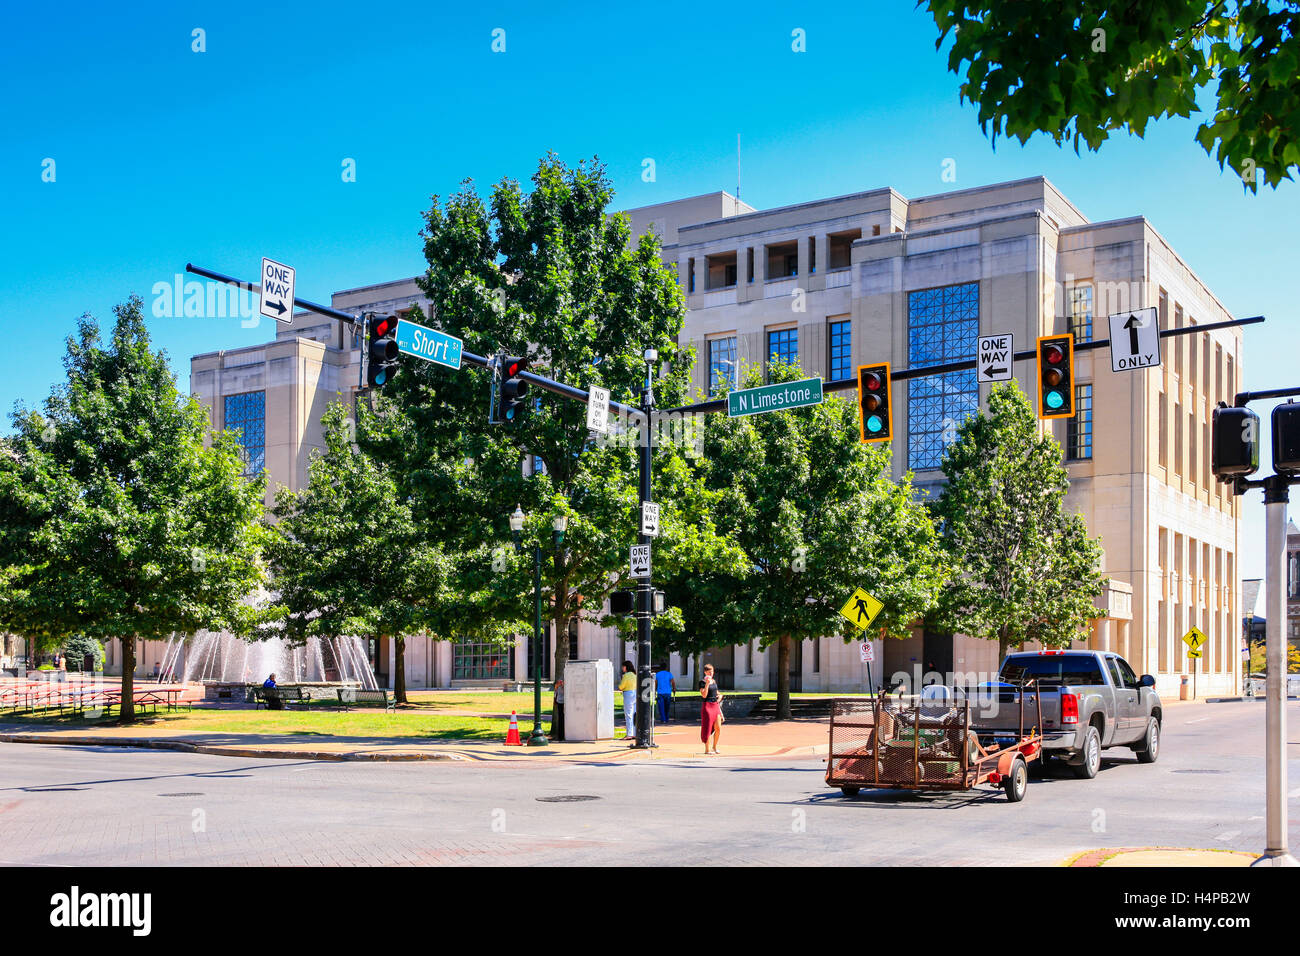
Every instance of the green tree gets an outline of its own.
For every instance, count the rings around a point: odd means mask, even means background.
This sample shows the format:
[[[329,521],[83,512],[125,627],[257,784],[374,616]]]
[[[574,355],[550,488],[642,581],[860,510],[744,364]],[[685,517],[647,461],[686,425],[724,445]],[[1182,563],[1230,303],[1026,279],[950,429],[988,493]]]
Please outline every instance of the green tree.
[[[794,641],[841,633],[847,640],[859,634],[838,612],[857,586],[865,586],[885,606],[871,626],[885,637],[904,637],[932,605],[946,577],[932,520],[912,487],[910,474],[900,482],[893,481],[890,448],[860,443],[856,404],[832,395],[816,406],[736,418],[714,416],[709,420],[702,467],[707,485],[721,492],[717,508],[717,529],[738,544],[746,556],[744,575],[704,577],[696,588],[688,577],[678,583],[693,591],[686,607],[699,629],[713,631],[715,644],[739,644],[756,637],[762,647],[777,644],[778,717],[789,717],[790,659]],[[768,367],[772,383],[802,378],[798,367],[773,360]],[[761,368],[748,369],[743,387],[762,385]]]
[[[386,433],[366,439],[373,454],[394,465],[428,535],[455,554],[457,566],[471,564],[486,577],[483,590],[454,587],[441,607],[449,627],[488,626],[485,610],[509,617],[531,621],[532,547],[544,549],[543,593],[555,631],[555,675],[568,659],[568,620],[577,615],[596,620],[608,593],[627,579],[627,547],[637,539],[637,434],[634,422],[623,422],[612,437],[595,440],[587,428],[583,403],[534,391],[516,423],[489,425],[490,372],[467,366],[457,371],[408,359],[391,389]],[[463,339],[466,350],[486,355],[502,351],[531,358],[533,370],[586,390],[592,384],[609,388],[617,401],[638,402],[646,374],[643,350],[656,349],[655,394],[661,408],[686,402],[694,351],[676,344],[686,311],[675,273],[662,262],[658,238],[648,233],[632,245],[626,216],[605,214],[614,194],[602,166],[592,161],[571,169],[552,155],[541,160],[528,194],[508,178],[495,185],[486,206],[469,182],[444,201],[435,196],[423,229],[428,270],[419,280],[442,330]],[[699,506],[681,442],[659,444],[654,463],[662,530],[654,551],[657,575],[728,549],[712,534],[708,509]],[[507,518],[518,504],[528,515],[519,559],[508,546]],[[553,547],[551,521],[559,513],[570,519],[563,549]]]
[[[941,467],[948,482],[934,509],[941,520],[943,545],[953,572],[934,619],[939,626],[981,638],[998,640],[1000,659],[1011,648],[1032,640],[1048,646],[1063,646],[1082,635],[1090,620],[1102,614],[1092,603],[1107,584],[1099,569],[1103,553],[1099,541],[1089,538],[1082,517],[1063,508],[1069,484],[1060,446],[1050,435],[1040,433],[1030,402],[1015,382],[991,388],[987,414],[972,415],[958,428],[956,440],[947,447]]]
[[[138,296],[117,307],[111,341],[103,348],[96,322],[83,316],[77,336],[68,340],[65,364],[67,383],[53,390],[41,413],[19,407],[12,416],[15,429],[0,460],[0,627],[56,646],[76,634],[123,642],[122,722],[134,720],[132,693],[137,638],[154,640],[203,628],[248,631],[253,611],[246,599],[262,581],[258,558],[266,534],[262,525],[264,478],[247,478],[235,434],[210,430],[207,414],[195,398],[179,394],[164,352],[152,352]]]
[[[313,636],[328,638],[343,635],[394,638],[394,692],[397,702],[407,703],[404,664],[405,636],[425,630],[446,585],[449,566],[443,553],[427,541],[389,468],[352,446],[353,427],[366,427],[367,415],[355,426],[344,404],[332,403],[322,419],[326,450],[311,454],[308,486],[298,491],[280,489],[273,512],[278,520],[268,558],[275,597],[269,609],[275,624],[269,631],[299,642]]]
[[[91,655],[94,662],[92,670],[97,670],[101,667],[104,657],[103,646],[97,639],[84,634],[77,634],[67,639],[61,649],[67,661],[67,671],[82,671],[86,654]]]
[[[1095,152],[1113,131],[1125,130],[1142,137],[1149,121],[1167,116],[1188,117],[1201,110],[1196,95],[1212,85],[1217,101],[1212,115],[1199,126],[1195,137],[1207,153],[1242,177],[1247,188],[1255,192],[1258,169],[1271,187],[1291,177],[1300,160],[1300,5],[1291,0],[1149,0],[1124,5],[1091,0],[1024,2],[1020,0],[923,0],[940,30],[937,49],[952,35],[948,69],[963,78],[961,97],[978,105],[980,126],[988,134],[1014,136],[1023,143],[1035,132],[1045,132],[1059,144],[1072,141],[1077,153],[1080,141]]]

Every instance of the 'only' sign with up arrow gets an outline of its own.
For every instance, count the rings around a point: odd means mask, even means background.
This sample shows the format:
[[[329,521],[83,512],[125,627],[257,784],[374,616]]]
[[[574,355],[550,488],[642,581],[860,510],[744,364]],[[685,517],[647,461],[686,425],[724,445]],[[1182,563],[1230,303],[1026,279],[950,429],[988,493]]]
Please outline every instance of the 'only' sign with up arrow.
[[[1161,365],[1159,327],[1156,307],[1119,313],[1109,315],[1110,346],[1112,368],[1115,372],[1155,367]]]

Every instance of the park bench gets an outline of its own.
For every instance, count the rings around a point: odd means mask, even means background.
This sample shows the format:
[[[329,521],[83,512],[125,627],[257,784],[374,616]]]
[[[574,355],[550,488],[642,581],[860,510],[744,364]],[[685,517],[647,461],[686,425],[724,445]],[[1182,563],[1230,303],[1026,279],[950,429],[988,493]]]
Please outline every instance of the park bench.
[[[381,705],[387,710],[395,710],[395,700],[389,697],[387,689],[337,688],[337,693],[340,704],[346,709],[351,705],[370,705],[377,706]]]
[[[252,689],[252,694],[256,710],[264,705],[269,709],[278,709],[273,707],[273,703],[284,705],[310,702],[310,697],[303,694],[302,689],[297,687],[280,687],[268,688],[256,685]]]

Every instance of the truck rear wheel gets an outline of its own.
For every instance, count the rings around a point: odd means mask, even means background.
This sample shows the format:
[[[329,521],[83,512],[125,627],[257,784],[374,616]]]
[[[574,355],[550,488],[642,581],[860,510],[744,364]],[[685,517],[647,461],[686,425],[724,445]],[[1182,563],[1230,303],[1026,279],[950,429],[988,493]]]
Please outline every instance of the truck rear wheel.
[[[1003,780],[1003,786],[1009,803],[1020,802],[1026,794],[1028,781],[1028,772],[1027,763],[1024,758],[1018,756],[1014,761],[1010,770]]]
[[[1093,779],[1099,771],[1101,755],[1100,734],[1095,726],[1089,726],[1085,735],[1080,761],[1071,768],[1076,777],[1083,779]]]
[[[858,786],[853,786],[845,785],[840,788],[844,796],[849,797],[856,797],[859,793],[861,788]]]
[[[1148,764],[1153,763],[1158,759],[1160,725],[1156,718],[1150,717],[1148,721],[1146,733],[1141,743],[1133,747],[1138,762]]]

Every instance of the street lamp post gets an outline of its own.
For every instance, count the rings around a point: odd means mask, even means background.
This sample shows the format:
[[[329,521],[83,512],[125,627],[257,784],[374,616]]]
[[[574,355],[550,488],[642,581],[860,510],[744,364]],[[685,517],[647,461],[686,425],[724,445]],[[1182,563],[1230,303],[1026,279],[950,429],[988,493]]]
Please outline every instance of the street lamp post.
[[[539,544],[534,549],[534,629],[532,647],[532,655],[534,659],[534,725],[528,741],[528,746],[546,746],[550,743],[541,726],[541,676],[542,654],[541,619],[541,566],[542,550]],[[521,534],[525,517],[519,505],[510,517],[510,526],[516,551],[520,552]],[[567,517],[559,516],[552,522],[557,548],[567,526]]]

